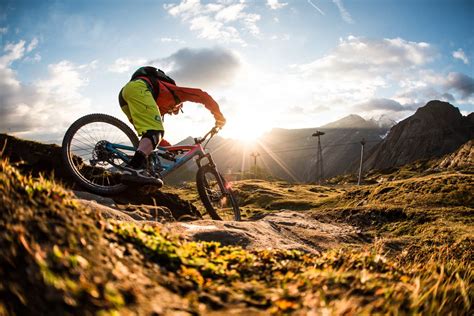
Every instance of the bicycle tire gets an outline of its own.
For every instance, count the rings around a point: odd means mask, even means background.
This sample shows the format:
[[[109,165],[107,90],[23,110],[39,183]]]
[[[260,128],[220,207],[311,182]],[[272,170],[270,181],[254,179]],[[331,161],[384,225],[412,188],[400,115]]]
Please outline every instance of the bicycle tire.
[[[223,210],[218,209],[213,206],[209,192],[208,183],[206,179],[206,174],[211,174],[218,182],[221,178],[222,182],[218,183],[220,192],[221,194],[225,194],[229,199],[229,202],[232,209],[233,215],[233,220],[240,221],[241,217],[240,210],[236,199],[232,191],[228,186],[226,181],[222,175],[213,167],[209,165],[201,166],[196,175],[196,183],[199,196],[205,208],[212,219],[217,220],[223,220]]]
[[[102,187],[94,184],[83,176],[75,166],[73,160],[73,155],[71,152],[71,143],[75,135],[80,129],[88,124],[97,123],[105,123],[113,125],[123,132],[136,149],[138,147],[139,141],[138,137],[130,127],[120,120],[112,116],[105,114],[96,113],[84,116],[75,121],[66,132],[62,144],[62,156],[64,164],[76,182],[84,188],[94,193],[104,195],[111,195],[123,192],[127,187],[127,185],[120,183],[116,185],[108,187]]]

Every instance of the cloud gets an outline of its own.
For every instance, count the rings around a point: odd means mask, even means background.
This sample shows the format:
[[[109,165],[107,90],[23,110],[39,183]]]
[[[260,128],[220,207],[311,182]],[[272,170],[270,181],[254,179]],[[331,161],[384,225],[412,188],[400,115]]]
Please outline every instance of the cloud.
[[[453,95],[449,93],[443,93],[441,96],[440,100],[450,102],[455,102],[455,99]]]
[[[268,6],[273,10],[281,9],[282,8],[288,5],[288,3],[283,2],[279,2],[279,0],[267,0],[267,6]]]
[[[183,44],[187,43],[185,41],[178,38],[164,37],[160,38],[160,40],[162,43],[176,43]]]
[[[342,2],[342,0],[332,0],[333,2],[337,7],[342,18],[346,23],[353,24],[354,22],[351,15],[350,14],[345,8]]]
[[[35,63],[40,62],[42,58],[40,54],[38,53],[36,53],[32,56],[28,56],[24,58],[24,61],[27,62]]]
[[[380,98],[378,99],[372,99],[362,103],[360,103],[355,106],[354,107],[359,110],[366,111],[380,110],[387,111],[397,112],[401,111],[412,110],[411,108],[407,108],[403,106],[398,102],[394,100],[384,98]]]
[[[84,75],[90,70],[94,63],[82,65],[75,65],[68,61],[62,61],[48,66],[48,77],[28,85],[24,84],[17,79],[16,74],[11,67],[12,62],[23,61],[28,57],[24,39],[14,43],[9,43],[4,47],[5,54],[0,57],[0,124],[2,132],[14,133],[23,133],[27,137],[35,137],[42,134],[55,133],[62,133],[70,122],[71,114],[77,115],[81,113],[87,113],[90,109],[90,101],[79,92],[88,82]]]
[[[320,99],[323,90],[329,102],[333,101],[331,95],[343,99],[348,104],[358,103],[368,99],[374,98],[377,89],[389,87],[393,85],[397,86],[401,80],[407,80],[420,67],[432,61],[437,54],[428,43],[420,42],[411,42],[400,38],[388,39],[369,39],[360,37],[350,36],[344,39],[340,39],[339,45],[330,53],[307,64],[293,65],[292,69],[301,76],[303,80],[311,82],[313,87],[318,87],[314,94]]]
[[[12,62],[21,58],[22,58],[25,52],[25,43],[27,43],[23,40],[21,40],[16,43],[7,43],[4,48],[4,52],[6,52],[7,53],[1,56],[0,57],[0,67],[3,68],[8,67]]]
[[[449,73],[447,78],[446,85],[448,89],[452,89],[460,93],[462,93],[461,94],[463,98],[467,98],[474,94],[474,79],[471,77],[462,73],[456,72],[453,72]]]
[[[461,60],[465,64],[469,64],[469,60],[464,51],[460,48],[457,50],[452,52],[452,54],[453,58]]]
[[[39,42],[37,38],[35,37],[30,43],[27,47],[26,50],[26,52],[30,52],[37,47],[38,43]]]
[[[260,15],[246,12],[247,6],[243,1],[238,2],[232,1],[223,1],[216,3],[203,4],[198,0],[183,0],[177,4],[165,4],[164,8],[171,16],[180,18],[182,22],[189,24],[190,30],[198,32],[198,37],[211,40],[219,40],[227,42],[235,42],[246,46],[246,42],[242,38],[240,32],[246,31],[255,36],[261,34],[257,24],[260,19]]]
[[[7,33],[8,31],[8,27],[1,27],[0,30],[0,35],[3,35]]]
[[[359,74],[370,73],[384,73],[388,70],[394,70],[402,68],[407,68],[419,66],[432,61],[435,56],[435,52],[429,44],[424,42],[411,42],[400,38],[388,39],[370,39],[352,36],[349,36],[345,39],[340,39],[339,44],[333,52],[308,64],[299,65],[300,70],[312,72],[330,71],[335,72],[339,75],[356,72]]]
[[[130,71],[132,68],[136,68],[145,65],[146,61],[145,59],[139,59],[120,58],[116,59],[114,63],[108,67],[108,71],[118,73],[122,73]]]
[[[183,48],[168,57],[161,59],[157,59],[147,62],[166,69],[170,76],[174,78],[181,85],[185,84],[200,87],[222,86],[228,84],[235,77],[241,66],[241,61],[238,55],[234,52],[223,48],[216,47],[211,49],[209,48],[199,49]]]

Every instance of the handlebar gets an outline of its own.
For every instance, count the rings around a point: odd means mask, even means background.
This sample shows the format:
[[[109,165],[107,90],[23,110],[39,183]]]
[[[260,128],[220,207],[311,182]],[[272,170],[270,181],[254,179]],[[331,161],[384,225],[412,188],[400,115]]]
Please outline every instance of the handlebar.
[[[201,138],[194,138],[195,144],[201,144],[205,141],[207,140],[206,144],[204,146],[205,148],[208,143],[221,129],[221,127],[214,126],[211,130],[210,130]]]

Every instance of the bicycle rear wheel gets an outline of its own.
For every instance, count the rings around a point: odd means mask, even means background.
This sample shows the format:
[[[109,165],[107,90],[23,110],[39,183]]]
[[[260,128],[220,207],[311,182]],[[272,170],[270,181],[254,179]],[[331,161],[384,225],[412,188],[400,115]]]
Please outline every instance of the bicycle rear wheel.
[[[207,165],[200,168],[197,173],[196,180],[197,188],[201,201],[212,219],[217,220],[234,220],[239,221],[241,220],[240,211],[237,201],[230,187],[221,174],[218,173],[216,169],[208,165]]]
[[[63,161],[73,177],[81,186],[95,193],[104,195],[111,194],[116,194],[125,190],[127,186],[121,183],[119,170],[118,166],[125,162],[117,156],[109,152],[106,148],[107,143],[119,144],[136,148],[139,142],[137,135],[123,122],[116,118],[105,114],[91,114],[83,117],[74,122],[67,131],[64,137],[62,145],[62,151]]]

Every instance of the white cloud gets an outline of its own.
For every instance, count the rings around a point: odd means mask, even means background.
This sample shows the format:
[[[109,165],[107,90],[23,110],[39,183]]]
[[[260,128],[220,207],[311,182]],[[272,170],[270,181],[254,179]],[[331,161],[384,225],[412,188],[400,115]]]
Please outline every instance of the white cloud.
[[[354,23],[354,20],[353,20],[351,15],[345,8],[342,2],[342,0],[332,0],[333,2],[337,7],[343,20],[347,23],[352,24]]]
[[[0,29],[0,35],[4,35],[5,34],[8,32],[8,27],[3,27],[1,28]]]
[[[25,52],[25,43],[27,43],[23,40],[21,40],[16,43],[7,43],[4,48],[4,52],[6,52],[7,53],[1,56],[0,57],[0,68],[9,66],[12,62],[21,58],[22,58]]]
[[[388,39],[370,39],[352,36],[349,36],[345,39],[340,39],[339,44],[333,52],[308,64],[298,66],[301,70],[317,72],[323,70],[328,70],[335,71],[339,74],[350,72],[356,72],[359,74],[370,72],[375,73],[380,73],[388,69],[393,69],[416,67],[431,62],[435,56],[435,52],[428,43],[407,41],[400,38]]]
[[[185,41],[178,38],[166,37],[159,38],[161,39],[159,40],[163,43],[176,43],[183,44],[187,43]]]
[[[242,39],[241,32],[246,31],[255,36],[261,33],[256,23],[260,20],[260,15],[246,12],[247,4],[242,1],[221,1],[214,3],[203,4],[198,0],[183,0],[177,4],[165,4],[164,8],[171,16],[180,18],[182,22],[187,23],[192,31],[198,32],[198,37],[211,40],[218,40],[226,42],[234,42],[246,45],[245,41]]]
[[[284,2],[279,2],[279,0],[267,0],[267,6],[268,6],[273,10],[281,9],[282,8],[289,4]]]
[[[457,50],[452,52],[452,54],[453,58],[461,60],[465,64],[469,64],[469,60],[464,51],[460,48]]]
[[[24,58],[24,61],[27,62],[36,63],[40,61],[41,61],[42,58],[40,54],[38,53],[36,53],[32,56],[28,56]]]
[[[81,89],[87,85],[88,81],[85,77],[85,73],[90,70],[93,64],[76,65],[68,61],[63,61],[48,66],[48,77],[28,85],[19,81],[11,66],[13,62],[27,60],[28,55],[25,59],[25,41],[22,40],[16,43],[9,43],[4,47],[5,54],[0,57],[0,121],[1,131],[15,134],[20,133],[26,137],[37,138],[41,135],[54,134],[62,134],[72,118],[71,114],[77,115],[84,114],[90,111],[90,101],[81,94]]]
[[[474,103],[474,78],[460,72],[438,73],[431,70],[421,69],[411,74],[410,78],[405,79],[399,83],[400,90],[395,94],[394,99],[402,103],[425,103],[430,100],[437,99],[450,102],[467,103]]]
[[[305,104],[306,114],[315,117],[321,115],[321,109],[330,108],[332,113],[337,113],[341,116],[356,112],[363,115],[370,116],[378,115],[389,112],[395,120],[410,114],[414,109],[432,99],[437,99],[464,104],[474,103],[474,78],[461,73],[440,73],[429,69],[430,63],[434,61],[439,55],[430,44],[423,42],[412,42],[400,38],[386,39],[369,39],[351,36],[340,40],[339,45],[329,53],[306,64],[292,65],[289,74],[285,77],[293,82],[298,96],[303,96],[302,101],[295,101]],[[328,121],[330,116],[325,112],[324,116]],[[281,83],[288,90],[286,83]]]
[[[272,40],[286,41],[290,40],[291,36],[289,34],[285,33],[286,34],[277,35],[275,34],[269,37]]]
[[[136,67],[143,66],[146,62],[146,60],[140,58],[136,59],[122,58],[117,58],[114,63],[108,67],[109,72],[122,73],[127,72],[131,70]]]
[[[226,22],[231,22],[237,20],[242,13],[242,12],[245,8],[245,4],[243,3],[237,3],[239,4],[234,4],[227,7],[225,7],[218,11],[215,17],[216,20]]]
[[[30,52],[37,47],[38,43],[38,39],[35,37],[28,45],[26,49],[26,52]]]
[[[319,91],[323,91],[327,94],[336,95],[350,102],[361,102],[368,99],[373,98],[378,88],[390,86],[395,81],[397,82],[403,78],[407,78],[409,72],[433,60],[435,53],[429,44],[422,42],[410,42],[400,38],[390,39],[368,39],[354,36],[350,36],[345,39],[341,39],[338,46],[330,53],[307,64],[296,65],[292,67],[295,72],[300,74],[303,79],[312,81],[314,86],[317,86]]]

